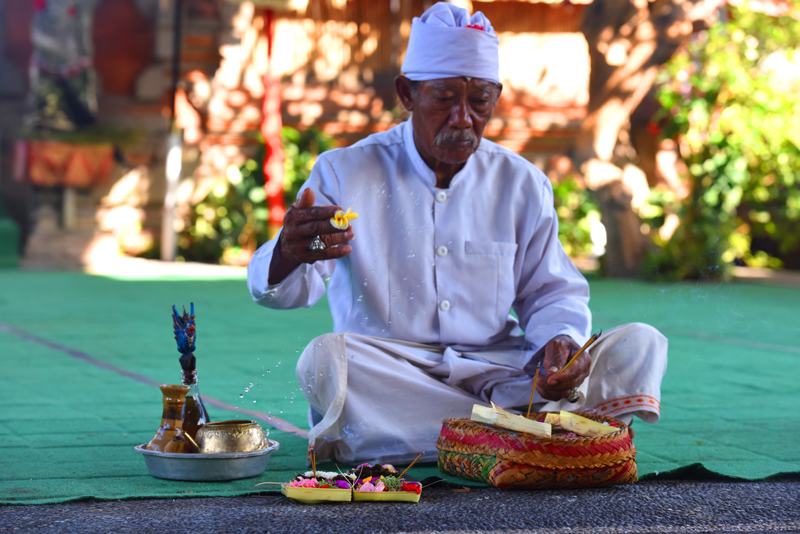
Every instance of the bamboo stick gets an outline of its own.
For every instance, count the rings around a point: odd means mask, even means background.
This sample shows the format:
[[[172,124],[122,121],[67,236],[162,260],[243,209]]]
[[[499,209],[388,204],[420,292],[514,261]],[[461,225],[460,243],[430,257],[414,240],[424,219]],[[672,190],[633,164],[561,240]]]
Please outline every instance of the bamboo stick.
[[[599,333],[593,335],[580,350],[576,352],[568,362],[559,372],[559,373],[563,372],[591,345],[599,338],[602,333],[602,329]]]
[[[403,472],[396,478],[401,479],[402,479],[403,475],[421,458],[424,453],[424,451],[419,454]]]
[[[531,395],[527,412],[526,418],[529,418],[530,414],[535,391],[536,391],[536,386],[540,368],[541,364],[540,362],[537,366],[535,375],[533,383]]]

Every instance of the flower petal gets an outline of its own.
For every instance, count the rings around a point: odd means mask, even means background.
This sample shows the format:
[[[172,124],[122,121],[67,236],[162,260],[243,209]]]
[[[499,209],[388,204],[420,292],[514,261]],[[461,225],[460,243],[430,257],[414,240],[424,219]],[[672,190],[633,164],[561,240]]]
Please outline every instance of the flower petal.
[[[334,217],[330,219],[331,224],[336,228],[342,230],[349,228],[350,224],[350,220],[358,218],[358,214],[352,211],[352,207],[349,207],[346,212],[341,210],[337,210],[334,215]]]

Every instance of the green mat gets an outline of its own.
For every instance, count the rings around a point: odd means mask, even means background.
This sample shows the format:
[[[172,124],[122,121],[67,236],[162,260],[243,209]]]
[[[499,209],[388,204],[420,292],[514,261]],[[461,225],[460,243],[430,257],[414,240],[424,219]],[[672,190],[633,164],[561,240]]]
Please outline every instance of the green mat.
[[[266,472],[257,478],[221,483],[166,482],[149,476],[142,458],[132,448],[149,440],[160,422],[161,396],[154,384],[179,381],[178,356],[171,333],[170,305],[195,303],[198,323],[197,353],[201,393],[230,408],[208,407],[213,419],[250,418],[257,411],[265,428],[273,417],[305,430],[307,405],[294,378],[294,362],[308,340],[332,328],[326,301],[310,309],[278,312],[253,305],[243,279],[212,280],[166,279],[133,281],[67,273],[4,272],[0,274],[0,504],[54,503],[90,497],[102,499],[241,495],[277,491],[277,486],[255,484],[286,481],[305,468],[305,439],[271,428],[270,437],[280,442],[280,449],[272,455]],[[800,290],[756,285],[655,285],[618,281],[592,280],[592,303],[596,330],[638,320],[655,325],[670,339],[670,360],[662,396],[662,420],[658,425],[635,424],[640,474],[648,478],[708,474],[754,480],[800,470],[800,413],[798,409],[800,365],[798,309]],[[433,464],[412,468],[411,474],[420,479],[439,473]]]

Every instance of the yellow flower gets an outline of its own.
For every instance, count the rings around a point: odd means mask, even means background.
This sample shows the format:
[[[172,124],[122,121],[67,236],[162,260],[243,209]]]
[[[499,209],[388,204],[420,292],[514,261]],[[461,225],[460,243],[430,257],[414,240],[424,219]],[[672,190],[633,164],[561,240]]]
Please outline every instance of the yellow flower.
[[[338,229],[344,230],[348,228],[351,223],[348,221],[358,218],[358,214],[352,211],[352,207],[349,207],[346,212],[341,210],[337,211],[334,217],[330,219],[331,224]]]

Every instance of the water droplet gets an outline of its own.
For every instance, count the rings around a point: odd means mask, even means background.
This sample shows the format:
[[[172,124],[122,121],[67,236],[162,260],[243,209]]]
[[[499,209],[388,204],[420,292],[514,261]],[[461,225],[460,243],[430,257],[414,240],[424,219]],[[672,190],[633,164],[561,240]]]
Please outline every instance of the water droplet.
[[[258,402],[255,400],[253,400],[254,405],[256,403]]]
[[[245,395],[241,394],[240,393],[239,398],[243,398],[244,396]]]
[[[249,388],[245,388],[244,391],[245,393],[249,393],[250,392],[250,388],[248,387]]]
[[[283,409],[280,409],[280,413],[282,414],[283,413]]]
[[[368,284],[366,281],[363,283],[363,287],[364,285],[365,287],[369,285]]]
[[[269,373],[272,371],[268,369],[267,368],[266,372]]]

